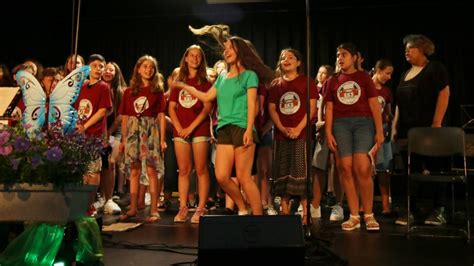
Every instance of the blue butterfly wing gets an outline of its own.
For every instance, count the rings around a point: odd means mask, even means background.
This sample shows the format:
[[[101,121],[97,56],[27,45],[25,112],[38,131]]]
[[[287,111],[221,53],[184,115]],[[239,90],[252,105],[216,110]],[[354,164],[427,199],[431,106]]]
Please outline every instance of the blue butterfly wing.
[[[59,123],[63,128],[65,133],[74,131],[78,117],[77,111],[72,106],[78,97],[82,86],[89,74],[90,70],[90,66],[84,66],[74,70],[56,85],[50,96],[49,103],[50,109],[49,107],[48,124]]]
[[[46,114],[46,95],[42,87],[36,78],[30,73],[26,71],[22,70],[17,72],[16,78],[21,89],[24,103],[26,107],[23,113],[23,124],[29,137],[34,137],[37,133],[41,129],[45,122]]]

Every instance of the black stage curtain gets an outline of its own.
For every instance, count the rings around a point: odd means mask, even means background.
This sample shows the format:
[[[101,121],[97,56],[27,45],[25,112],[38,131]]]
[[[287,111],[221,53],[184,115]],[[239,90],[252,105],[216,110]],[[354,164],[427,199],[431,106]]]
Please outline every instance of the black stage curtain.
[[[207,24],[224,23],[230,25],[232,33],[251,40],[267,64],[275,68],[281,48],[293,47],[305,54],[305,20],[304,1],[300,0],[241,5],[206,5],[203,0],[148,1],[140,0],[127,2],[82,0],[82,6],[78,53],[86,57],[93,53],[102,53],[106,59],[117,61],[128,81],[136,61],[142,54],[150,54],[158,59],[162,73],[167,77],[178,64],[185,49],[191,44],[199,43],[187,28],[188,24],[198,28]],[[460,125],[464,122],[460,108],[460,104],[474,104],[473,82],[470,78],[470,63],[474,61],[474,54],[470,51],[474,38],[474,30],[471,16],[466,5],[457,0],[441,3],[433,3],[422,1],[341,1],[311,1],[312,31],[312,59],[311,72],[314,76],[320,64],[334,64],[337,45],[348,40],[357,44],[365,57],[364,67],[369,71],[379,58],[388,58],[395,64],[395,71],[390,86],[395,89],[401,73],[409,67],[404,58],[403,37],[408,34],[417,33],[425,34],[433,40],[436,46],[435,58],[444,63],[450,73],[451,97],[447,118],[450,125]],[[10,68],[28,58],[36,58],[46,66],[61,66],[71,50],[71,3],[65,1],[54,9],[48,8],[49,3],[40,4],[35,1],[26,1],[32,7],[21,13],[10,12],[1,17],[7,26],[4,35],[0,62],[7,63]],[[201,44],[206,51],[208,64],[212,65],[220,57],[205,45]]]

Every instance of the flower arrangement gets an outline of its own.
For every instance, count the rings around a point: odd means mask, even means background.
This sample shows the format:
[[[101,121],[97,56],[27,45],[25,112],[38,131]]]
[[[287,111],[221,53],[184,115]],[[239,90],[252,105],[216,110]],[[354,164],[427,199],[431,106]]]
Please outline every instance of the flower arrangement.
[[[41,184],[52,183],[55,185],[62,186],[67,183],[74,183],[78,184],[82,183],[83,177],[87,170],[89,163],[99,157],[103,147],[103,142],[97,138],[87,138],[82,134],[76,132],[64,134],[61,125],[55,124],[50,125],[49,129],[38,132],[31,138],[27,136],[26,132],[28,125],[24,127],[21,124],[14,127],[0,126],[0,184],[4,184],[8,186],[18,183]]]

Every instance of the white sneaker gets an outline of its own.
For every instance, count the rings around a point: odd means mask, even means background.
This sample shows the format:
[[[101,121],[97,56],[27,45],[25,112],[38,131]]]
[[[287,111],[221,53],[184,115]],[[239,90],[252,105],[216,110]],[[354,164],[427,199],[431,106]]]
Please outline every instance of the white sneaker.
[[[105,199],[103,197],[99,197],[97,201],[93,203],[94,208],[98,211],[99,211],[103,208],[105,203]]]
[[[104,208],[104,214],[117,214],[121,213],[121,208],[111,199],[110,199],[105,203]]]
[[[301,216],[302,217],[304,216],[303,207],[304,206],[300,203],[296,213],[294,214],[297,214]]]
[[[310,208],[311,218],[321,218],[321,206],[320,206],[317,208],[314,207],[313,204],[310,204]]]
[[[342,221],[344,218],[343,208],[339,205],[337,204],[333,206],[332,209],[330,216],[330,221]]]
[[[278,215],[278,213],[274,208],[272,205],[268,205],[267,211],[267,215],[272,216]]]
[[[190,212],[195,212],[197,207],[197,203],[196,200],[190,200],[187,202],[187,206]]]
[[[278,205],[282,204],[281,203],[281,197],[279,196],[275,196],[274,199],[274,203]]]
[[[281,212],[282,208],[281,203],[281,197],[279,196],[275,196],[273,202],[276,207],[277,207],[280,212]]]

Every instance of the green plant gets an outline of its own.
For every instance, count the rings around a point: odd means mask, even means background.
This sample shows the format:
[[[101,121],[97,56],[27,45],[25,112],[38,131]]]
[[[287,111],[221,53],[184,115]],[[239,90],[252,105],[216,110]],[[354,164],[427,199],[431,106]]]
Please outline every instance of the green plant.
[[[0,126],[0,184],[11,185],[15,183],[43,184],[50,183],[61,186],[67,183],[82,183],[82,178],[91,162],[99,157],[103,147],[103,142],[97,138],[87,138],[82,134],[76,132],[64,134],[61,125],[53,125],[47,130],[35,133],[35,137],[29,138],[26,133],[27,126],[20,125],[15,127]]]

